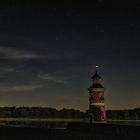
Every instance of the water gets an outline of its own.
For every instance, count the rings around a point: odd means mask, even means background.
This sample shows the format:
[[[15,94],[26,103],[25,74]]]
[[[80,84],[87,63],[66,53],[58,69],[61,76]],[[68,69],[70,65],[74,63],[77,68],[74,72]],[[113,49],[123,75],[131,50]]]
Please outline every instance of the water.
[[[113,124],[117,124],[130,125],[136,125],[140,126],[140,120],[109,120],[108,123]]]

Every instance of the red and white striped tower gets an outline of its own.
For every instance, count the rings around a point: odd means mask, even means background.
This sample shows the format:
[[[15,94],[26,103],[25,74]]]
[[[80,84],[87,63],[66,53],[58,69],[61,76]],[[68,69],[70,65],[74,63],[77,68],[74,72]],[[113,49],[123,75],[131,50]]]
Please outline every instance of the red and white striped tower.
[[[104,96],[105,89],[101,84],[101,77],[98,75],[97,70],[98,66],[96,66],[96,71],[94,75],[92,76],[93,82],[93,84],[88,88],[89,92],[89,115],[90,121],[91,123],[96,122],[106,122],[106,113],[105,109]]]

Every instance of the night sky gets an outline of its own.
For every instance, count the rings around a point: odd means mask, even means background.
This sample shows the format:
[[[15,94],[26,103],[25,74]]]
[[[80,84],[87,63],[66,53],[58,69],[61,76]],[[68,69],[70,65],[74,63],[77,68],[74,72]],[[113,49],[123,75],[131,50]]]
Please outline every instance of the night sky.
[[[42,106],[59,108],[73,108],[83,110],[88,109],[88,88],[92,83],[91,77],[95,71],[95,66],[99,65],[98,72],[103,79],[102,83],[106,90],[105,95],[106,109],[124,109],[140,107],[140,5],[139,1],[124,2],[120,1],[108,2],[104,0],[97,0],[93,3],[83,2],[78,2],[72,3],[71,1],[63,2],[56,2],[48,3],[44,1],[31,3],[27,2],[21,3],[1,3],[0,8],[0,106]]]

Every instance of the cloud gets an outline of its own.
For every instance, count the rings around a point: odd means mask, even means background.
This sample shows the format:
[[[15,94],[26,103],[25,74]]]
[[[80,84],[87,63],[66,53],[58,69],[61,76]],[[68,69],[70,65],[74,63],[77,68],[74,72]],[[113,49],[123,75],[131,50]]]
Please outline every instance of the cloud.
[[[0,78],[2,75],[2,77],[7,75],[8,73],[12,73],[12,74],[19,71],[18,68],[23,68],[24,65],[21,65],[17,66],[6,66],[0,67]]]
[[[38,59],[49,58],[53,58],[51,56],[43,55],[38,54],[30,52],[24,50],[16,49],[18,48],[6,47],[0,47],[0,58],[3,59],[20,59],[18,60],[23,59]]]
[[[0,85],[0,91],[3,92],[9,92],[16,91],[14,92],[19,91],[32,91],[42,87],[42,85]]]
[[[5,68],[1,67],[0,70],[0,77],[4,77],[9,73],[17,72],[15,71],[17,70],[13,67],[9,67]]]
[[[14,72],[17,70],[13,67],[1,67],[0,69],[0,73],[2,74]]]
[[[15,91],[30,91],[35,90],[42,87],[42,85],[23,85],[19,86],[14,86],[12,89]]]
[[[38,77],[42,79],[43,79],[57,83],[66,83],[66,81],[62,79],[57,78],[53,76],[51,76],[48,74],[39,74]]]
[[[3,69],[4,72],[9,72],[7,73],[13,72],[17,71],[16,70],[14,67],[11,67]]]

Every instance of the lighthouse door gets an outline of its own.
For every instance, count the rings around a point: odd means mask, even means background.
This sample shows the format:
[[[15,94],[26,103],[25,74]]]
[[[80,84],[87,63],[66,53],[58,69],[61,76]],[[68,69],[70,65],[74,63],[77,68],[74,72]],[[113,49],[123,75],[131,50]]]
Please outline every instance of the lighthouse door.
[[[90,123],[93,123],[94,119],[93,114],[90,114],[90,118],[88,119],[90,119]]]

